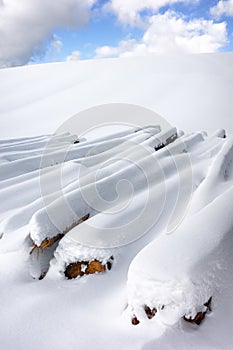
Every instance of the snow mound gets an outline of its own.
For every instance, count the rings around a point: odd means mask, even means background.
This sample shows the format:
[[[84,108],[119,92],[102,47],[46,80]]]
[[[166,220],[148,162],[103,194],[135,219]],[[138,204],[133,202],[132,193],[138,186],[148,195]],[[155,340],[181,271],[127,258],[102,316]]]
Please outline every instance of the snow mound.
[[[210,167],[207,176],[194,194],[193,201],[189,212],[179,227],[169,235],[164,232],[161,236],[146,247],[137,255],[129,267],[127,287],[130,313],[141,320],[148,319],[143,307],[147,306],[157,309],[156,318],[166,324],[175,324],[183,315],[187,319],[194,319],[198,313],[207,311],[205,304],[230,282],[229,273],[233,267],[233,219],[232,215],[233,207],[232,201],[233,191],[233,137],[231,137],[225,143]]]
[[[99,209],[102,211],[115,205],[116,193],[115,187],[117,183],[123,179],[131,182],[135,192],[142,191],[146,183],[143,179],[145,176],[143,172],[139,172],[135,174],[135,162],[139,164],[142,163],[143,169],[147,175],[153,171],[152,166],[155,150],[163,147],[178,136],[174,127],[169,130],[161,133],[158,127],[146,127],[145,129],[134,132],[132,136],[121,139],[116,138],[114,142],[102,140],[101,144],[91,143],[84,146],[80,143],[77,147],[75,162],[81,165],[82,170],[77,181],[63,191],[61,193],[56,200],[49,201],[47,205],[36,212],[32,217],[29,224],[30,228],[30,235],[35,245],[40,246],[44,240],[66,233],[79,222],[79,220],[87,215],[91,216],[98,214],[99,202],[99,198],[104,196],[106,205]],[[126,191],[122,196],[120,205],[127,200],[128,194]],[[42,172],[40,181],[42,185],[48,187],[48,183],[44,181]],[[54,159],[54,153],[46,155],[46,165],[47,159]],[[126,164],[127,157],[132,163]],[[50,196],[55,194],[50,192],[45,195]],[[72,152],[72,157],[68,156],[68,159],[73,159],[73,149]],[[98,188],[98,195],[95,196],[96,188]],[[43,202],[47,203],[45,197]]]

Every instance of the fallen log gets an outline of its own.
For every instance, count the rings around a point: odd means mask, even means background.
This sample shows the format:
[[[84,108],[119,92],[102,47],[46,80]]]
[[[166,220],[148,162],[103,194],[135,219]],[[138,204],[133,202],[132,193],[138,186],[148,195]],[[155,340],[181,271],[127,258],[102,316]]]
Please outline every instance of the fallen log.
[[[77,221],[75,222],[64,231],[51,238],[45,238],[39,246],[37,246],[34,242],[34,246],[30,252],[31,255],[33,253],[35,249],[44,249],[52,246],[55,242],[59,241],[62,237],[72,229],[88,219],[90,215],[89,212],[88,214],[84,216]]]
[[[91,261],[79,261],[72,263],[68,264],[65,269],[64,274],[67,279],[74,279],[78,277],[83,277],[81,276],[88,275],[98,273],[102,273],[106,271],[107,270],[111,270],[113,257],[111,257],[109,261],[105,264],[104,264],[100,261],[96,259]]]

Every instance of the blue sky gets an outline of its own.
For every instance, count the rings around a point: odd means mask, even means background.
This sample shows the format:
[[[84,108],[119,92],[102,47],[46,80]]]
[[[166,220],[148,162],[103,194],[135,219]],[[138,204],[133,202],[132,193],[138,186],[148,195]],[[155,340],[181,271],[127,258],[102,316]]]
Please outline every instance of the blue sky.
[[[146,0],[142,1],[136,0],[68,0],[53,1],[29,0],[0,0],[0,67],[4,67],[34,63],[41,63],[81,59],[89,59],[167,53],[196,53],[233,51],[233,0]]]

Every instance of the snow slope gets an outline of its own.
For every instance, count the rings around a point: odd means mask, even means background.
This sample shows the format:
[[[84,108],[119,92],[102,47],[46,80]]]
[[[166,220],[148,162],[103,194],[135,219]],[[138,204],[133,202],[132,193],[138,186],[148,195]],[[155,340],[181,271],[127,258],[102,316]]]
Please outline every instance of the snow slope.
[[[233,83],[233,56],[228,54],[174,57],[152,57],[65,63],[0,70],[1,109],[0,174],[0,237],[0,343],[2,349],[41,349],[120,349],[208,349],[229,350],[233,348],[232,333],[233,312],[232,285],[232,170],[232,137],[225,138],[223,129],[213,133],[214,129],[226,127],[227,136],[233,131],[231,94]],[[155,151],[161,130],[157,126],[139,130],[113,131],[110,136],[80,138],[80,143],[73,143],[79,136],[67,133],[53,137],[53,143],[49,135],[67,118],[84,108],[108,102],[123,102],[141,104],[163,114],[173,126],[193,132],[178,133],[179,138],[166,147]],[[74,228],[45,252],[37,251],[30,255],[32,240],[39,245],[44,238],[58,233],[46,218],[45,203],[41,195],[41,164],[45,185],[46,203],[65,230],[71,221],[69,216],[63,221],[63,207],[59,207],[60,193],[57,189],[57,173],[62,174],[61,185],[65,197],[75,210],[80,208],[75,201],[81,187],[87,188],[93,193],[93,174],[97,174],[101,196],[110,201],[111,210],[115,210],[115,194],[113,190],[123,178],[135,188],[133,200],[121,211],[114,211],[114,215],[94,211],[87,221]],[[67,280],[63,274],[67,264],[86,259],[97,259],[105,263],[114,255],[113,269],[102,274],[85,276],[74,280]],[[193,318],[210,296],[213,300],[212,311],[198,329],[180,319],[185,315]],[[146,208],[148,221],[142,215],[148,193],[144,179],[137,169],[137,164],[142,165],[150,182],[151,203]],[[96,239],[103,247],[83,247],[89,229],[95,227]],[[111,248],[99,233],[104,228],[119,233]],[[144,305],[158,308],[157,314],[149,321],[145,314]],[[89,170],[80,181],[76,180],[82,164]],[[139,318],[140,324],[134,327],[130,321],[133,314]],[[135,242],[129,234],[145,229]],[[41,282],[37,279],[42,273],[49,271]],[[123,195],[130,194],[128,187],[122,187]],[[50,151],[41,159],[46,144]],[[159,165],[154,172],[151,165],[155,161]],[[123,246],[125,235],[131,244]],[[129,146],[132,141],[137,152]],[[140,154],[139,149],[143,149],[147,155]],[[69,149],[64,161],[64,152]],[[166,235],[171,228],[176,230]],[[197,129],[207,129],[208,133]]]
[[[101,60],[46,64],[38,66],[30,66],[8,69],[1,69],[0,74],[0,107],[1,121],[0,138],[22,137],[42,134],[53,133],[62,123],[73,115],[87,108],[106,103],[131,103],[152,109],[178,128],[189,132],[202,129],[212,132],[216,129],[225,128],[229,134],[232,130],[232,92],[233,70],[232,53],[224,53],[220,54],[211,54],[179,56],[156,56]]]

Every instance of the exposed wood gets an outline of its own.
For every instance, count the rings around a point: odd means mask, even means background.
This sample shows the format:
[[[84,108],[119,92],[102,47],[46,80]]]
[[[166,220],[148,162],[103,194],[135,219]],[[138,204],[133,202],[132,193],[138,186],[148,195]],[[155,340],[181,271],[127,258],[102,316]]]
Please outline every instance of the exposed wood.
[[[85,274],[91,274],[104,272],[106,270],[106,266],[101,263],[100,261],[96,260],[92,261],[91,260],[88,264],[86,271],[85,269]]]
[[[183,317],[185,321],[190,323],[200,325],[203,320],[204,320],[205,316],[206,313],[204,312],[198,312],[196,316],[193,318],[189,317],[191,318],[187,318],[186,316]]]
[[[84,262],[75,262],[77,263],[72,263],[67,266],[64,273],[67,278],[70,279],[77,278],[79,276],[83,276],[84,274],[83,270],[82,272]]]
[[[94,274],[97,273],[101,273],[105,271],[108,263],[104,265],[99,261],[95,259],[96,260],[88,261],[78,261],[74,263],[72,263],[66,266],[66,268],[64,272],[65,276],[69,279],[72,279],[86,275]]]
[[[198,312],[194,318],[188,318],[185,316],[182,318],[187,322],[195,324],[200,325],[201,323],[205,318],[205,316],[208,311],[212,311],[211,308],[212,297],[208,298],[210,299],[203,305],[207,308],[206,311],[202,312]]]
[[[211,312],[212,310],[211,304],[212,302],[212,297],[208,298],[210,299],[203,305],[207,307],[207,310]]]
[[[155,315],[157,313],[157,309],[156,308],[152,308],[152,309],[146,305],[145,304],[144,309],[146,314],[148,318],[148,319],[152,319]]]
[[[31,251],[30,252],[31,255],[35,249],[44,249],[49,247],[59,240],[72,229],[88,219],[90,215],[89,213],[88,213],[77,221],[75,222],[64,230],[64,231],[51,238],[45,238],[39,246],[37,246],[34,242],[34,245]]]
[[[177,133],[176,133],[172,135],[165,140],[166,141],[162,143],[155,147],[156,152],[157,151],[163,148],[169,144],[175,141],[178,137]]]
[[[141,322],[136,318],[138,317],[134,316],[131,321],[131,322],[133,325],[137,325]]]

